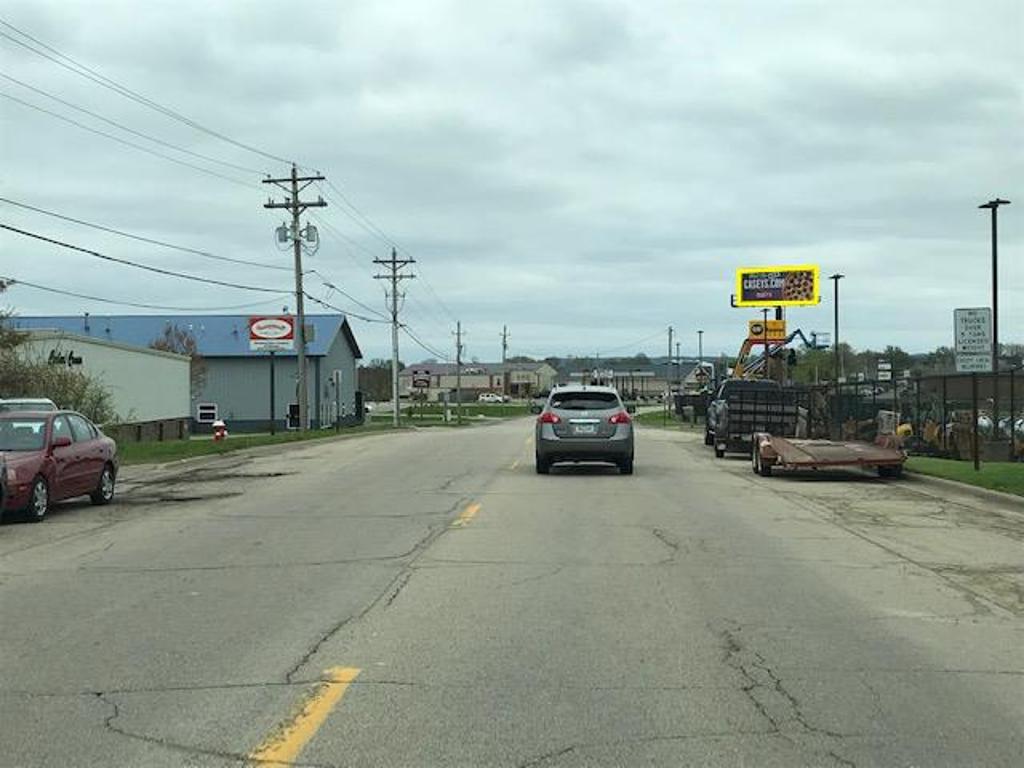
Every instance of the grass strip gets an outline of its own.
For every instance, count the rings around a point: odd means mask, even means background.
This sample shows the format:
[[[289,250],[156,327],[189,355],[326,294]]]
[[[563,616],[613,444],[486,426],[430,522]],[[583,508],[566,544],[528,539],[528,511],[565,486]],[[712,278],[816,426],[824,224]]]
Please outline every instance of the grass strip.
[[[151,463],[161,463],[202,456],[222,454],[262,446],[294,443],[320,439],[342,439],[370,433],[378,433],[394,429],[390,424],[367,424],[344,428],[337,433],[332,430],[313,430],[305,433],[285,432],[276,434],[230,435],[226,440],[215,442],[212,438],[184,440],[139,442],[135,443],[120,442],[117,449],[123,465]]]
[[[1024,496],[1024,463],[1002,462],[989,462],[982,464],[979,471],[974,471],[973,462],[927,457],[909,457],[906,463],[906,470],[1016,495]]]

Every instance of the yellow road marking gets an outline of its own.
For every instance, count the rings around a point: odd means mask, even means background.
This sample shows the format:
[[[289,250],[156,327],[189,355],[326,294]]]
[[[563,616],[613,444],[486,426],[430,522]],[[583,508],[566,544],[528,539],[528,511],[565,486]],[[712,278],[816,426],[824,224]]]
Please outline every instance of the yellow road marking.
[[[343,697],[348,687],[360,673],[361,669],[349,667],[335,667],[325,671],[326,679],[316,687],[297,712],[280,726],[255,750],[247,756],[251,762],[289,765],[295,761],[308,742],[317,732],[333,709]]]
[[[480,507],[480,503],[472,503],[466,507],[456,520],[452,524],[453,527],[463,527],[468,524],[479,511]]]

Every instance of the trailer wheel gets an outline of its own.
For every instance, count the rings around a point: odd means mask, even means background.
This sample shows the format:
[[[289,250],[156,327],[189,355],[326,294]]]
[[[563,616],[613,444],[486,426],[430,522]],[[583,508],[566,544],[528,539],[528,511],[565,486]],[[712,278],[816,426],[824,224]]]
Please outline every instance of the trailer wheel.
[[[764,477],[770,477],[772,474],[772,464],[765,462],[763,458],[758,453],[758,474]]]
[[[714,448],[714,453],[716,458],[724,458],[725,454],[725,449],[721,448],[716,445]]]
[[[885,465],[877,467],[878,475],[883,478],[898,479],[902,477],[903,471],[902,465]]]

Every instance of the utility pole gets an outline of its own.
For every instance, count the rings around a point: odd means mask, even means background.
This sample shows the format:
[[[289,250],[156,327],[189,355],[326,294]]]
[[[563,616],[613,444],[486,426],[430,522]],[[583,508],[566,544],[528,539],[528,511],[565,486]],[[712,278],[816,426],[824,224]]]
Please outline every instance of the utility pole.
[[[392,248],[390,259],[383,259],[375,258],[374,263],[385,267],[390,271],[386,274],[377,274],[373,278],[387,280],[391,282],[389,311],[391,315],[392,335],[392,360],[391,369],[393,425],[397,428],[400,424],[400,411],[398,385],[398,374],[399,352],[398,338],[399,320],[399,296],[398,285],[401,280],[413,279],[416,275],[400,272],[404,268],[416,262],[413,258],[399,259],[395,248]]]
[[[461,357],[463,349],[461,326],[461,321],[457,321],[457,329],[455,334],[456,340],[456,384],[457,406],[457,423],[461,426],[463,417],[462,410],[461,375]]]
[[[666,382],[669,389],[669,393],[671,393],[672,372],[673,354],[673,338],[674,330],[672,326],[668,326],[668,357]]]
[[[509,388],[507,362],[508,336],[508,331],[507,326],[503,326],[503,330],[501,335],[502,343],[502,356],[501,360],[502,364],[502,378],[503,384],[502,395],[509,395]]]
[[[846,276],[840,273],[832,274],[829,279],[833,281],[834,285],[834,321],[833,344],[835,364],[835,380],[837,385],[842,374],[843,362],[840,346],[839,325],[839,281]]]
[[[294,162],[288,178],[266,178],[261,182],[276,185],[289,194],[289,199],[279,202],[269,199],[263,208],[272,209],[288,209],[292,215],[292,224],[290,230],[290,236],[293,242],[298,344],[297,358],[298,380],[299,432],[305,432],[308,424],[308,394],[306,360],[306,335],[302,259],[302,230],[300,226],[300,214],[309,207],[324,207],[328,204],[319,195],[316,201],[300,201],[299,193],[312,183],[326,179],[321,175],[299,177]],[[306,237],[312,242],[316,241],[315,228],[308,227]]]
[[[681,362],[681,351],[680,353],[681,343],[678,341],[675,342],[676,358],[676,371],[677,391],[681,391],[682,387]]]

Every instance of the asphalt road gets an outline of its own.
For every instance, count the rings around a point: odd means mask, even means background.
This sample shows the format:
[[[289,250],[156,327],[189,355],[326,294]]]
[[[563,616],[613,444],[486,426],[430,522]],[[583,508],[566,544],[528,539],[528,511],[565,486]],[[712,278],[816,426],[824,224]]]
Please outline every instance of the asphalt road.
[[[636,475],[621,477],[612,468],[574,467],[537,477],[532,466],[531,420],[524,419],[480,428],[387,434],[199,462],[181,476],[157,470],[127,471],[120,501],[106,509],[64,504],[43,525],[5,524],[0,528],[0,766],[237,766],[263,759],[322,766],[1020,766],[1024,756],[1024,511],[927,485],[844,475],[756,478],[744,460],[715,460],[694,436],[646,428],[638,436]]]

